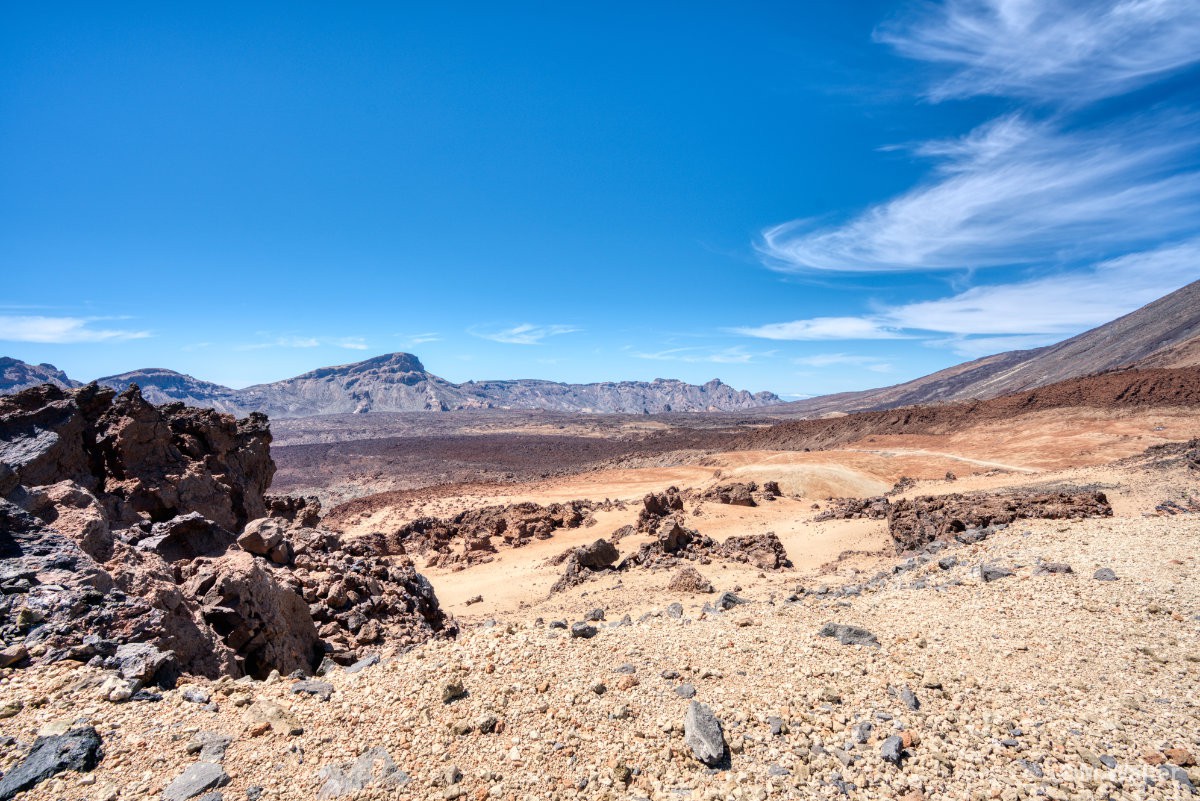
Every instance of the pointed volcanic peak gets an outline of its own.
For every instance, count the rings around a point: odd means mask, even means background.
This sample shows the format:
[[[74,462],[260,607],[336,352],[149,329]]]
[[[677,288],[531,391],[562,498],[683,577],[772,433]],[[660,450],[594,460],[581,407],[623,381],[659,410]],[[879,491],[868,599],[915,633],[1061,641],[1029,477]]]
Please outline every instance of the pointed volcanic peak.
[[[233,389],[164,368],[145,368],[98,379],[99,384],[122,392],[132,384],[137,384],[146,400],[157,405],[173,402],[181,402],[188,406],[209,407],[221,412],[239,415],[244,413],[237,392]]]
[[[62,371],[51,364],[45,363],[34,365],[9,357],[0,357],[0,394],[12,394],[30,387],[48,383],[66,389],[80,387],[81,383],[70,378]]]
[[[1036,349],[1006,352],[965,363],[898,385],[872,390],[819,397],[788,404],[779,410],[810,416],[839,412],[863,411],[946,402],[994,398],[1106,371],[1133,368],[1179,368],[1200,366],[1200,281],[1196,281],[1127,315],[1059,343]]]

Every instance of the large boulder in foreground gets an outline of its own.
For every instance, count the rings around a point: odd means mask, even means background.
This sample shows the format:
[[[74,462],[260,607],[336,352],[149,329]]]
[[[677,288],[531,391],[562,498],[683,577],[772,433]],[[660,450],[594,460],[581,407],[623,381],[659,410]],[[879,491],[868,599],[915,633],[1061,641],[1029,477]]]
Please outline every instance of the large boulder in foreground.
[[[177,403],[157,407],[144,400],[135,384],[117,396],[112,390],[92,384],[72,392],[47,384],[0,399],[0,495],[7,497],[20,486],[33,488],[70,481],[92,494],[104,508],[110,527],[119,528],[148,520],[159,523],[192,511],[229,530],[238,530],[251,519],[266,516],[265,492],[276,470],[269,451],[271,436],[266,416],[257,413],[241,420],[209,410],[186,407]]]
[[[233,551],[223,557],[201,567],[183,587],[184,595],[198,600],[202,617],[221,636],[224,643],[238,655],[242,672],[262,678],[274,668],[282,673],[310,669],[315,659],[318,636],[308,605],[296,592],[281,585],[271,574],[267,563],[247,552]]]
[[[122,701],[147,682],[170,684],[179,672],[215,677],[313,670],[325,656],[349,663],[386,644],[401,648],[457,630],[441,609],[431,586],[402,553],[389,555],[369,542],[343,543],[335,533],[318,530],[320,507],[316,499],[265,498],[275,468],[269,453],[270,434],[265,415],[241,419],[176,404],[147,404],[135,386],[119,394],[91,385],[70,392],[48,384],[0,399],[0,636],[9,666],[73,659],[118,672],[109,701]],[[164,668],[134,677],[127,675],[133,652],[161,655]]]

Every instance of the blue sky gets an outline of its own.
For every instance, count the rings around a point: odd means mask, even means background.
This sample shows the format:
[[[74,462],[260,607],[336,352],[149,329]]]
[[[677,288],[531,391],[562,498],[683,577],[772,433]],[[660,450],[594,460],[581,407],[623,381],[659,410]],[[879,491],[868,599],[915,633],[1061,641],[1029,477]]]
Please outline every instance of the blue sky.
[[[6,8],[0,36],[0,354],[54,363],[81,380],[144,366],[164,366],[237,387],[400,349],[417,353],[430,370],[452,380],[535,377],[567,381],[719,377],[738,387],[799,396],[893,384],[986,353],[1053,342],[1118,316],[1200,277],[1200,9],[1194,0],[962,0],[938,3],[494,3],[318,4],[27,4]]]

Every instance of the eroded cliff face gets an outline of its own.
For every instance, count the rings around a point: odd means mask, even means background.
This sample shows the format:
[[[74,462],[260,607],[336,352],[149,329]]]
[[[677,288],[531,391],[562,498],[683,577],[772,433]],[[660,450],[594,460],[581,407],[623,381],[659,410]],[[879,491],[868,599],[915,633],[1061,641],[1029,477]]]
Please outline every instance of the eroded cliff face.
[[[206,676],[310,672],[326,657],[349,663],[385,641],[400,647],[453,631],[429,585],[404,557],[392,558],[347,551],[338,535],[319,529],[319,505],[315,500],[265,496],[274,473],[267,417],[256,413],[242,419],[177,403],[155,406],[144,399],[136,385],[120,393],[92,384],[73,391],[46,384],[0,400],[0,636],[15,662],[79,659],[118,668],[127,686],[113,688],[118,698],[151,680],[168,681],[178,670]],[[123,666],[134,644],[147,669],[132,676]]]

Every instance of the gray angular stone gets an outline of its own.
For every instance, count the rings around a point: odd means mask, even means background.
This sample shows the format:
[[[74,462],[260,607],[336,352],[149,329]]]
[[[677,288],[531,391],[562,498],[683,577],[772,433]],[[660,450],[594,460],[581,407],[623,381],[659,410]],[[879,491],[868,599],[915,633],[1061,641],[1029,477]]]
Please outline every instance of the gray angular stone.
[[[880,752],[883,759],[893,765],[900,766],[903,759],[903,743],[899,736],[893,735],[886,738],[882,743]]]
[[[588,639],[595,636],[599,630],[596,627],[584,622],[576,622],[570,628],[570,637],[575,638]]]
[[[339,766],[326,766],[318,772],[317,778],[323,782],[317,796],[321,800],[335,798],[357,793],[368,787],[375,788],[402,788],[410,782],[409,774],[399,770],[384,747],[376,747],[364,753],[355,762]]]
[[[452,680],[445,683],[442,689],[441,696],[443,703],[448,704],[466,696],[467,692],[463,684],[460,680]]]
[[[59,735],[37,738],[28,756],[0,778],[0,801],[7,801],[65,770],[89,771],[95,768],[103,756],[102,743],[99,733],[92,727],[80,727]]]
[[[676,694],[685,699],[692,699],[696,694],[696,690],[694,686],[688,682],[675,688]]]
[[[920,708],[920,702],[908,685],[901,687],[889,687],[889,693],[894,697],[901,701],[908,709],[915,711]]]
[[[879,642],[876,636],[868,630],[855,626],[842,624],[826,623],[819,632],[820,636],[836,638],[842,645],[878,646]]]
[[[743,599],[732,592],[727,591],[720,594],[715,601],[715,606],[723,610],[729,610],[736,606],[750,603],[747,599]]]
[[[1093,578],[1096,580],[1109,582],[1118,580],[1118,577],[1111,568],[1101,568],[1094,573]]]
[[[354,674],[359,672],[366,668],[374,665],[380,663],[380,655],[377,653],[372,653],[362,658],[353,664],[345,668],[345,674]]]
[[[312,680],[301,680],[292,685],[291,692],[297,694],[306,694],[316,696],[322,701],[328,701],[334,689],[333,685],[327,682]]]
[[[211,693],[206,689],[195,687],[189,687],[181,692],[181,696],[185,702],[200,704],[208,704],[211,699]]]
[[[1014,575],[1013,571],[1002,567],[991,565],[985,565],[981,567],[980,576],[985,583],[990,583],[1000,579]]]
[[[1188,773],[1184,768],[1171,764],[1160,765],[1160,771],[1169,779],[1175,782],[1188,791],[1190,795],[1196,795],[1197,791]]]
[[[189,766],[163,790],[163,801],[186,801],[199,796],[210,790],[226,785],[230,780],[222,766],[214,762],[198,761]]]
[[[115,657],[118,663],[118,671],[122,678],[142,684],[150,682],[161,669],[170,667],[174,661],[174,653],[170,651],[162,651],[151,645],[144,643],[127,643],[118,646]]]
[[[673,619],[681,619],[683,616],[684,609],[682,604],[678,602],[674,602],[666,608],[666,612],[667,616]]]
[[[198,754],[199,761],[214,762],[222,762],[227,747],[233,742],[231,737],[214,732],[202,730],[196,733],[186,746],[187,753]]]
[[[720,763],[725,756],[726,752],[722,725],[707,705],[692,700],[685,716],[684,723],[684,741],[699,761],[711,767]]]

